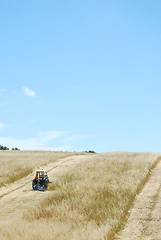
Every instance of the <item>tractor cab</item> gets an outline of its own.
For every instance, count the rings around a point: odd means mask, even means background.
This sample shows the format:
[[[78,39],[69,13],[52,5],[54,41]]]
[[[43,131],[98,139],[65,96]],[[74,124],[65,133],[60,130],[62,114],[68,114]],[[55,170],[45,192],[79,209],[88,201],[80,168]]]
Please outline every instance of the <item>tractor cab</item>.
[[[49,183],[50,183],[47,173],[47,171],[46,171],[42,169],[43,170],[36,170],[35,177],[32,181],[32,186],[33,190],[38,190],[42,191],[41,190],[43,191],[47,189]]]
[[[43,170],[36,170],[36,173],[35,178],[37,176],[38,179],[40,179],[47,176],[47,171],[46,171],[42,169]]]

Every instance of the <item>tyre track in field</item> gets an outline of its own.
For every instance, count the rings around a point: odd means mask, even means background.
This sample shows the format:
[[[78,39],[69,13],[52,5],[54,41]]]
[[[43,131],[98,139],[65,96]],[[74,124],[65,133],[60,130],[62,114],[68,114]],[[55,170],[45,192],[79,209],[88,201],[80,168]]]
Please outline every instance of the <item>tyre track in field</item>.
[[[21,214],[30,204],[35,203],[39,204],[39,200],[48,195],[50,195],[50,191],[44,191],[46,192],[38,191],[33,191],[31,186],[32,180],[34,176],[34,173],[14,183],[0,189],[0,223],[1,223],[8,219],[13,218],[13,220],[16,216],[21,215]],[[49,178],[52,182],[54,180],[62,174],[67,173],[67,172],[78,164],[82,162],[87,161],[92,157],[92,155],[86,156],[88,155],[79,155],[75,156],[72,156],[61,159],[60,158],[57,162],[51,163],[44,167],[44,169],[48,171]]]
[[[115,240],[161,240],[161,159],[153,170],[150,177],[150,178],[141,192],[136,198],[134,205],[135,206],[131,209],[129,217],[127,223],[125,227],[119,235],[120,236],[117,236]]]
[[[2,187],[0,190],[0,198],[1,198],[21,188],[25,186],[29,183],[31,183],[33,174],[29,174],[28,176],[17,181],[15,182],[17,183],[12,183],[5,187]],[[62,161],[60,159],[61,162],[57,164],[57,165],[50,168],[49,168],[48,173],[52,171],[53,169],[57,168],[61,165],[62,165],[67,162],[69,162],[69,159]],[[48,168],[47,166],[46,166],[44,167],[41,168],[44,169]],[[55,164],[54,162],[52,165]],[[30,179],[30,180],[27,179],[31,178]],[[11,189],[12,188],[14,189]]]

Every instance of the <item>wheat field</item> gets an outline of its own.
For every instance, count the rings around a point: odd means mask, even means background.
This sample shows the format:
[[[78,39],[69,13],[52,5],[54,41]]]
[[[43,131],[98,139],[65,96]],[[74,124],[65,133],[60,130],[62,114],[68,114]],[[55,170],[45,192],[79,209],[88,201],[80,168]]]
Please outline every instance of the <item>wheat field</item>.
[[[0,151],[0,187],[4,186],[22,178],[33,172],[35,169],[41,166],[44,166],[48,164],[61,158],[64,158],[68,156],[83,154],[84,153],[66,152],[62,152],[42,151]]]
[[[104,153],[92,155],[90,159],[84,161],[65,173],[58,174],[57,178],[51,184],[48,191],[43,195],[37,192],[33,194],[33,200],[28,201],[24,210],[19,202],[21,208],[17,214],[13,215],[13,218],[6,218],[6,222],[0,221],[0,231],[4,240],[17,240],[21,239],[28,240],[40,240],[44,239],[51,240],[113,240],[120,229],[125,225],[128,214],[133,204],[136,195],[142,188],[150,175],[151,171],[160,159],[160,155],[155,153]],[[20,162],[25,167],[30,161],[26,162],[26,158],[22,157]],[[38,163],[37,160],[39,157],[31,162],[31,168]],[[46,164],[51,160],[50,153]],[[9,166],[3,167],[9,169]]]

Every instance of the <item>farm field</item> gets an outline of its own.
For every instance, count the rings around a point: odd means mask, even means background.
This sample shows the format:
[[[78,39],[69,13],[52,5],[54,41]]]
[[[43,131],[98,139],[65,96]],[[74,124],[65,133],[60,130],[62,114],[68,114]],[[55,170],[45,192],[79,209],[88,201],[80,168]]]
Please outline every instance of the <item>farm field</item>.
[[[0,187],[13,182],[22,178],[33,172],[33,170],[37,168],[38,167],[46,165],[52,162],[56,161],[61,158],[64,158],[68,156],[83,154],[83,153],[62,152],[42,151],[0,151],[0,167],[1,171],[0,178]]]
[[[0,193],[0,240],[17,240],[21,239],[28,240],[40,240],[44,239],[51,240],[113,240],[118,236],[121,229],[125,226],[127,219],[135,198],[149,178],[153,169],[160,160],[160,153],[103,153],[96,154],[60,152],[25,152],[21,151],[17,152],[8,152],[2,151],[0,154],[0,165],[1,171],[0,180],[1,184]],[[48,190],[44,192],[34,191],[31,188],[31,182],[34,176],[33,170],[40,167],[45,168],[48,172],[51,183]],[[11,178],[11,174],[15,174],[15,176]],[[31,169],[27,171],[23,169]],[[15,172],[20,173],[16,175]]]

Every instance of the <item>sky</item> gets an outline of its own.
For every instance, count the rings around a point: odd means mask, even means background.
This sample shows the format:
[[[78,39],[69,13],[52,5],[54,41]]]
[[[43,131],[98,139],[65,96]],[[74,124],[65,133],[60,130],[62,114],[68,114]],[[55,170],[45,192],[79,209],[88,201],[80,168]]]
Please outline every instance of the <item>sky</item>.
[[[6,146],[10,148],[15,147],[26,150],[85,151],[92,150],[98,152],[121,151],[129,151],[140,152],[144,151],[161,152],[161,13],[161,0],[70,0],[45,0],[13,0],[0,0],[0,145]]]

